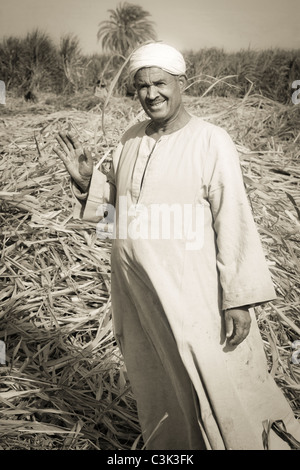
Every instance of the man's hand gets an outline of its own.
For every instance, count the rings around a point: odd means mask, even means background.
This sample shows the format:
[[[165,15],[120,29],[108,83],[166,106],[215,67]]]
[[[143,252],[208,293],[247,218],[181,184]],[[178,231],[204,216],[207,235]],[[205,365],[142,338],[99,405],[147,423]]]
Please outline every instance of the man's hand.
[[[232,346],[236,346],[242,342],[247,336],[249,334],[251,322],[251,318],[247,307],[240,307],[231,309],[225,311],[225,323],[226,335],[228,344]]]
[[[93,170],[93,163],[90,151],[84,149],[78,141],[75,136],[69,133],[65,134],[59,133],[56,138],[61,148],[53,148],[54,151],[63,162],[71,177],[82,190],[84,192],[86,192],[89,186]]]

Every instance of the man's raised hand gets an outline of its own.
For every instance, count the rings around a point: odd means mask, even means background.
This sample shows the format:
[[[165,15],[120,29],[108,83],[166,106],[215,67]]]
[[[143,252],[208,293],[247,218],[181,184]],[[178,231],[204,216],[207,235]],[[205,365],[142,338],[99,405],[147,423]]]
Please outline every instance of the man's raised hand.
[[[81,188],[83,192],[87,191],[89,186],[93,170],[93,163],[91,153],[89,150],[84,149],[75,136],[70,133],[59,133],[56,138],[60,147],[53,148],[54,151],[63,162],[72,179]]]

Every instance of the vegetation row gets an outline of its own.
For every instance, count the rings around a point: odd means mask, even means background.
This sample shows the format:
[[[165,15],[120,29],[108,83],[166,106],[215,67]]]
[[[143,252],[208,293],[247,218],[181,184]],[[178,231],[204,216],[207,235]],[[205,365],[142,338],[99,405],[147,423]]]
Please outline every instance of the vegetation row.
[[[5,37],[0,44],[0,80],[4,81],[7,89],[20,97],[31,93],[37,95],[43,92],[52,92],[59,95],[68,95],[92,89],[97,83],[104,87],[108,87],[117,73],[125,59],[124,55],[112,52],[89,55],[81,53],[80,42],[76,36],[69,34],[62,37],[59,44],[55,43],[48,34],[37,29],[29,33],[24,37]],[[249,49],[236,52],[227,52],[223,49],[208,48],[195,51],[182,51],[188,66],[187,72],[189,80],[188,93],[194,96],[201,96],[209,89],[213,96],[243,97],[249,89],[271,99],[287,104],[291,102],[292,88],[292,83],[300,78],[300,50],[285,50],[281,49],[253,50]],[[124,95],[128,90],[128,77],[125,69],[119,80],[114,92],[119,95]]]

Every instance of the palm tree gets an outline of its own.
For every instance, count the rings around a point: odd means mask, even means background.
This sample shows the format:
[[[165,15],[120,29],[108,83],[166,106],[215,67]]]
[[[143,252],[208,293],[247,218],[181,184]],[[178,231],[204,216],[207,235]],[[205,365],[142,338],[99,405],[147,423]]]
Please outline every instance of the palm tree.
[[[126,2],[118,5],[115,10],[107,10],[110,14],[110,20],[102,21],[99,25],[99,29],[97,35],[98,40],[101,40],[103,49],[126,57],[127,55],[133,48],[142,43],[149,40],[156,40],[156,33],[154,29],[153,22],[148,19],[150,13],[144,10],[141,6],[132,4]]]

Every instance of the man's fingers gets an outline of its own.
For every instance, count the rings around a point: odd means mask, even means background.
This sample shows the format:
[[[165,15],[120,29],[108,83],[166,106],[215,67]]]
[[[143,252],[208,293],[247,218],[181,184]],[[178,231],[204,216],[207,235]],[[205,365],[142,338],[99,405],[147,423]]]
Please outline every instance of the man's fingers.
[[[248,335],[250,330],[251,320],[248,310],[240,309],[232,309],[225,312],[225,322],[226,334],[227,340],[230,345],[235,346],[241,343]]]
[[[69,156],[57,147],[53,147],[53,150],[62,161],[67,169],[69,169],[71,163],[69,158],[67,157]]]
[[[60,150],[59,148],[55,147],[53,147],[53,150],[62,161],[66,164],[68,160],[65,153]]]
[[[56,135],[56,139],[62,149],[66,154],[67,156],[72,157],[80,153],[77,151],[81,151],[83,155],[85,152],[80,143],[74,134],[69,133],[65,134],[63,133],[59,133]],[[73,153],[75,150],[75,154]]]
[[[68,154],[70,150],[68,146],[65,141],[64,135],[60,133],[56,135],[56,139],[60,146],[65,152],[67,154]],[[70,146],[70,143],[69,144]]]
[[[244,328],[239,325],[237,325],[233,334],[229,339],[229,343],[232,345],[237,345],[241,343],[246,337],[248,334],[249,330]]]
[[[226,337],[229,338],[232,336],[233,332],[233,322],[232,318],[227,315],[225,315],[225,321]]]
[[[79,141],[73,133],[68,133],[67,132],[66,137],[73,147],[74,149],[78,149],[81,148],[81,143]]]
[[[67,134],[62,133],[58,133],[56,137],[61,146],[64,150],[66,153],[74,151],[74,149],[77,149],[81,147],[81,146],[76,137],[69,133]]]

